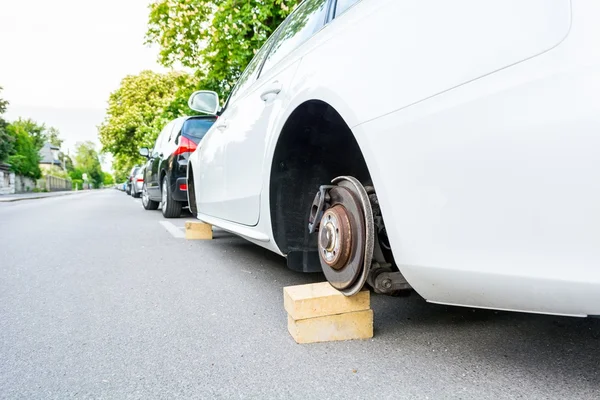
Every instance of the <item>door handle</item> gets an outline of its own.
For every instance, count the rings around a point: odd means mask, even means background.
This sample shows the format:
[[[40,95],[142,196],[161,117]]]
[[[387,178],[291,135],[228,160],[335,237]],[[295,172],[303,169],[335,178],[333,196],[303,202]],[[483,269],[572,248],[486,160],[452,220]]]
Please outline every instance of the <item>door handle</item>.
[[[263,101],[267,101],[272,98],[278,95],[282,90],[282,84],[278,81],[274,81],[266,86],[260,96]]]
[[[216,127],[217,129],[221,130],[221,131],[226,129],[228,126],[228,125],[227,121],[223,121],[219,123],[218,124]]]

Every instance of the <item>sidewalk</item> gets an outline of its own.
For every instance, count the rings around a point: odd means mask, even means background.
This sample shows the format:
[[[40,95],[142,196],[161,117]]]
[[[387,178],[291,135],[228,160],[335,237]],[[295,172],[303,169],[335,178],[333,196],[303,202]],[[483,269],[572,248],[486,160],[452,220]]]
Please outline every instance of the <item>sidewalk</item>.
[[[41,198],[54,197],[69,195],[73,195],[73,194],[89,192],[89,190],[81,190],[77,191],[68,191],[52,192],[24,193],[4,195],[0,195],[0,203],[5,202],[12,202],[24,200],[41,199]]]

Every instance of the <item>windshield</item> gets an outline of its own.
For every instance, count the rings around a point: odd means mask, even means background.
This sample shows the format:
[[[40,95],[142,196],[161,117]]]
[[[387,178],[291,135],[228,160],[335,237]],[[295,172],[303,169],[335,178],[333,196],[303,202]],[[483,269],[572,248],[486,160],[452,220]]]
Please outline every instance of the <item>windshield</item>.
[[[182,128],[182,135],[186,137],[194,139],[194,141],[199,142],[203,137],[216,120],[216,118],[209,118],[195,119],[194,118],[186,120]]]

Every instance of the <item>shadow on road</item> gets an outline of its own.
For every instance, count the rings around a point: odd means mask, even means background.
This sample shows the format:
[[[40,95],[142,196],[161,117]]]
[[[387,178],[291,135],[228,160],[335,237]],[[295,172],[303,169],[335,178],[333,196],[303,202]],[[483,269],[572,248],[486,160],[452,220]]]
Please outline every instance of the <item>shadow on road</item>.
[[[448,351],[470,354],[479,359],[473,370],[484,368],[486,364],[500,365],[512,370],[519,370],[526,374],[540,374],[566,384],[575,380],[588,385],[595,390],[600,390],[600,319],[562,317],[445,306],[427,303],[415,293],[408,299],[398,299],[376,296],[373,300],[377,335],[401,335],[402,339],[419,340],[424,347],[444,353]]]

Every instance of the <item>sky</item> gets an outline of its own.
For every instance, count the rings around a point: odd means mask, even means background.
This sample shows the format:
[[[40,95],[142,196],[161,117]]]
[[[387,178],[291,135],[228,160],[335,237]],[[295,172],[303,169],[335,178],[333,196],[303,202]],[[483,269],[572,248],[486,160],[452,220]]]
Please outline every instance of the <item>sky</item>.
[[[11,122],[19,117],[30,118],[59,129],[64,140],[63,149],[72,151],[76,142],[90,140],[99,144],[96,127],[103,121],[109,93],[117,89],[122,78],[129,74],[136,74],[145,69],[164,71],[156,62],[158,50],[144,45],[149,0],[0,0],[0,86],[4,88],[0,96],[11,103],[3,117]]]

